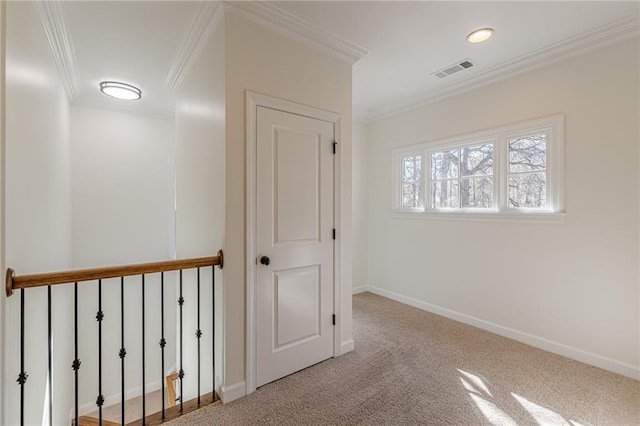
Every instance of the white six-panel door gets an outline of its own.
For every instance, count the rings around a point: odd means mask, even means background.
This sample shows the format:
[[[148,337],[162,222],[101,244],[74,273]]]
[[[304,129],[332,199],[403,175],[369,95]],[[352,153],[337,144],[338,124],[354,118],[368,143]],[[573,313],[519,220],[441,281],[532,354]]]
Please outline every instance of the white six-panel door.
[[[333,356],[334,332],[332,321],[334,295],[333,184],[333,156],[334,124],[329,122],[258,106],[256,135],[257,139],[256,166],[257,187],[256,224],[256,284],[257,335],[256,350],[256,385],[260,386],[314,364]]]

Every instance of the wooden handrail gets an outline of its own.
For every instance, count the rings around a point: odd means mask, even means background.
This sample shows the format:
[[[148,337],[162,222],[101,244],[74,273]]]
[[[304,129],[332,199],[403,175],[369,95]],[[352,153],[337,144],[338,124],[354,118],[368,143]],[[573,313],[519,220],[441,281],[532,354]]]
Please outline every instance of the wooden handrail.
[[[14,270],[10,268],[7,269],[6,278],[6,293],[8,298],[13,294],[13,290],[18,289],[29,288],[78,282],[154,273],[218,265],[222,270],[224,262],[223,253],[220,249],[216,256],[149,263],[69,271],[28,275],[16,276]]]

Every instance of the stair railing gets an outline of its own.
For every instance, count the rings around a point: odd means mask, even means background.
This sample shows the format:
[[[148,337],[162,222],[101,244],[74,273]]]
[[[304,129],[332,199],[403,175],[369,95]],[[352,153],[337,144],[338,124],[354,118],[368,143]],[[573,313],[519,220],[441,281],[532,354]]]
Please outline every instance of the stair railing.
[[[74,412],[74,425],[81,425],[83,419],[79,415],[79,371],[82,364],[78,354],[78,282],[97,281],[98,291],[98,310],[96,316],[98,324],[98,391],[96,402],[98,409],[98,425],[113,424],[103,419],[102,408],[105,401],[102,391],[102,323],[104,316],[102,309],[102,279],[120,278],[120,302],[121,314],[120,318],[121,346],[119,354],[121,361],[121,423],[125,425],[125,367],[126,349],[124,343],[124,277],[137,275],[141,276],[142,354],[142,418],[131,424],[152,425],[159,424],[219,400],[215,391],[215,348],[212,348],[212,391],[202,396],[200,385],[200,341],[202,334],[200,327],[200,269],[208,267],[212,267],[212,299],[211,304],[212,325],[212,343],[215,347],[215,267],[223,268],[224,261],[222,249],[216,256],[120,266],[27,275],[16,275],[13,269],[7,269],[6,278],[6,294],[9,298],[16,290],[20,290],[20,370],[17,381],[20,387],[20,424],[24,425],[25,398],[24,394],[29,374],[25,370],[25,290],[47,286],[48,350],[48,407],[50,425],[53,417],[52,362],[52,331],[51,292],[53,286],[64,284],[74,284],[74,358],[70,365],[74,372],[75,387]],[[164,324],[164,272],[179,271],[178,291],[179,339],[178,347],[180,356],[178,375],[180,390],[180,404],[169,408],[165,407],[165,388],[162,384],[162,412],[146,416],[145,373],[145,275],[160,273],[161,315],[161,337],[160,341],[162,377],[165,373],[165,348],[166,344]],[[183,270],[197,269],[197,329],[195,333],[197,341],[197,399],[185,402],[182,397],[184,370],[183,359]]]

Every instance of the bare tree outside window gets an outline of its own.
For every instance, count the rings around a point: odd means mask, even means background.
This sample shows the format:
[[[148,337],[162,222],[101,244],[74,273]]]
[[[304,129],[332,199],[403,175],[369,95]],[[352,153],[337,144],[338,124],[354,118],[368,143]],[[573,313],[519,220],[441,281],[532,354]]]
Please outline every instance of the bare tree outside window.
[[[509,157],[508,180],[508,202],[510,208],[546,208],[547,159],[547,138],[545,134],[538,134],[529,136],[508,140]]]
[[[420,191],[421,191],[422,156],[418,155],[403,157],[402,160],[402,208],[417,208],[421,207],[420,199],[421,197]]]
[[[490,208],[493,204],[493,144],[484,144],[480,145],[432,153],[431,158],[431,208]]]

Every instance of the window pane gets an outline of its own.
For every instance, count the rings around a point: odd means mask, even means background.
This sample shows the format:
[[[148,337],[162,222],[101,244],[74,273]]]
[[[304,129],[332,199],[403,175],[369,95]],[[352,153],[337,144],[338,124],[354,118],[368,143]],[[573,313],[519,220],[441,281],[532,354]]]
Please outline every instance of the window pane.
[[[510,175],[508,180],[509,190],[509,206],[515,208],[542,208],[546,207],[546,173],[523,173],[525,174]]]
[[[540,134],[521,138],[509,140],[509,172],[526,172],[537,171],[546,169],[546,135]]]
[[[402,188],[402,208],[410,208],[421,207],[420,202],[420,183],[418,182],[416,183],[403,183]]]
[[[479,177],[481,178],[462,179],[460,183],[460,203],[462,208],[491,208],[493,205],[493,179],[490,177]]]
[[[459,208],[459,180],[445,180],[443,181],[432,182],[432,208]]]
[[[415,156],[410,156],[402,158],[402,182],[416,182],[420,181],[421,177],[421,155]]]
[[[493,144],[485,144],[477,146],[462,148],[460,152],[461,159],[460,163],[461,171],[461,176],[470,176],[493,175]]]
[[[437,179],[458,178],[458,156],[459,150],[454,150],[439,152],[431,154],[432,169],[432,179]]]

